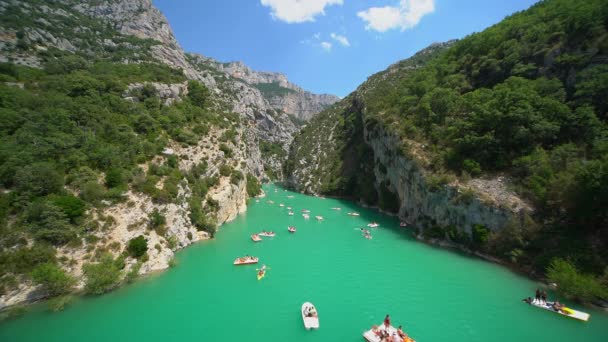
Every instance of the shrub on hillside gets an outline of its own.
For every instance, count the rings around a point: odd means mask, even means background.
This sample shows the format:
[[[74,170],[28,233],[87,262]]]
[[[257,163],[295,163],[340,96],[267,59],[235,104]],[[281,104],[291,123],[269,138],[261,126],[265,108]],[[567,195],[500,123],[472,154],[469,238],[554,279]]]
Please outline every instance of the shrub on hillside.
[[[147,243],[147,241],[142,234],[139,236],[130,240],[127,247],[127,251],[129,255],[135,258],[139,258],[143,256],[146,252],[148,248]]]
[[[608,298],[608,287],[596,278],[590,275],[580,273],[573,264],[566,260],[558,258],[554,258],[547,269],[547,276],[550,281],[557,284],[557,290],[564,295],[584,301],[592,301],[598,298]]]
[[[115,288],[119,283],[121,274],[121,270],[115,263],[113,258],[109,253],[101,257],[100,262],[95,264],[91,263],[83,265],[83,269],[86,280],[85,289],[86,292],[92,294],[102,294]]]
[[[39,285],[42,285],[43,288],[49,295],[54,296],[68,293],[71,289],[75,282],[73,278],[68,275],[58,266],[52,263],[46,263],[38,265],[33,271],[31,275],[34,282]]]

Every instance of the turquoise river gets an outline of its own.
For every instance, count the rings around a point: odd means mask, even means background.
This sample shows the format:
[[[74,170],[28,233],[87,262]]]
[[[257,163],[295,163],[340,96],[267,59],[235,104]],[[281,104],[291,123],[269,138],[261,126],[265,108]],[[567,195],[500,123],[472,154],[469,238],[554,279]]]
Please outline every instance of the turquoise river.
[[[300,341],[363,341],[362,332],[374,324],[379,324],[388,312],[395,326],[402,324],[407,332],[418,341],[482,342],[491,341],[593,341],[608,342],[608,314],[569,303],[592,314],[589,322],[581,322],[527,305],[520,300],[532,294],[538,284],[497,265],[454,252],[433,247],[415,240],[407,229],[400,228],[397,219],[358,206],[348,201],[318,198],[292,193],[271,185],[265,187],[267,197],[256,202],[252,200],[247,212],[221,228],[215,239],[197,244],[178,253],[176,267],[103,296],[78,298],[62,312],[50,313],[44,304],[35,305],[22,317],[0,323],[0,341]],[[320,319],[320,330],[305,331],[299,310],[304,301],[311,301],[317,306]],[[255,255],[270,268],[263,280],[257,281],[255,266],[233,266],[234,257],[246,254]],[[249,234],[265,229],[277,231],[276,237],[253,243]],[[380,227],[372,230],[373,240],[364,239],[358,229],[372,221],[380,222]],[[303,208],[311,210],[311,220],[305,220],[301,214]],[[295,235],[286,231],[289,224],[298,227]],[[293,207],[296,215],[288,216],[287,206]],[[360,217],[347,216],[350,211],[360,212]],[[325,219],[319,223],[315,218],[321,214]],[[331,207],[342,207],[339,212]]]

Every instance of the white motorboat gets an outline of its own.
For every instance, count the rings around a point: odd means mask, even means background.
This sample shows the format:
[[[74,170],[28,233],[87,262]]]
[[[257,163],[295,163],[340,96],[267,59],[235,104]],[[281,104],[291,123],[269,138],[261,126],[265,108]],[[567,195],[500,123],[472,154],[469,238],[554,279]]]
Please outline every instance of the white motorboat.
[[[313,329],[319,329],[319,320],[317,311],[314,305],[310,302],[306,302],[302,305],[301,312],[305,328],[308,330]]]

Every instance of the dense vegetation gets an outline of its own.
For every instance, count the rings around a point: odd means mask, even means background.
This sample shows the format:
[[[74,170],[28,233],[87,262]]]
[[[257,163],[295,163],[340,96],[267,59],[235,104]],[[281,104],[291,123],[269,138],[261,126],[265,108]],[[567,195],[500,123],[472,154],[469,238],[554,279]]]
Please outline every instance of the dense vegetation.
[[[352,124],[359,116],[368,130],[382,129],[403,138],[402,154],[415,159],[429,172],[428,182],[439,186],[453,179],[506,174],[512,178],[514,190],[536,207],[535,216],[521,227],[508,227],[499,234],[482,234],[483,239],[466,239],[471,248],[480,249],[530,269],[541,270],[566,262],[573,268],[551,267],[553,277],[560,272],[598,279],[608,273],[608,102],[608,2],[600,0],[581,1],[549,0],[540,2],[526,11],[512,15],[496,25],[445,47],[435,46],[372,77],[335,109],[326,112],[339,126],[332,132],[339,135],[324,150],[327,156],[322,158],[316,170],[321,192],[351,195],[356,198],[365,198],[360,194],[352,195],[353,177],[345,171],[353,166],[364,169],[369,166],[357,156],[363,154],[364,145],[349,135],[357,131]],[[297,139],[287,171],[293,173],[295,160],[310,158],[309,141],[314,134],[330,135],[322,125],[310,125]],[[447,237],[452,229],[439,227],[439,235]],[[378,202],[385,196],[380,185]],[[606,292],[596,291],[594,296],[605,296]],[[411,150],[424,143],[425,149]]]
[[[193,221],[198,228],[212,231],[214,227],[201,205],[208,189],[215,181],[202,177],[207,165],[196,166],[188,175],[178,169],[175,156],[169,156],[164,164],[152,164],[147,173],[137,166],[160,154],[170,139],[186,144],[196,144],[212,125],[229,129],[234,121],[225,121],[207,109],[208,90],[196,82],[189,82],[189,98],[172,106],[163,106],[153,87],[147,86],[131,95],[137,99],[134,103],[123,99],[128,84],[136,82],[156,82],[173,83],[185,80],[182,73],[159,64],[145,63],[130,65],[112,63],[102,59],[87,60],[84,56],[48,50],[44,56],[44,69],[39,69],[0,63],[0,150],[0,183],[5,190],[0,195],[0,284],[3,291],[16,285],[18,276],[30,276],[30,271],[45,263],[56,263],[52,246],[76,246],[97,240],[86,237],[105,229],[103,225],[91,220],[86,214],[88,209],[110,205],[124,200],[124,193],[131,186],[136,190],[150,195],[156,203],[176,201],[179,184],[186,178],[194,193]],[[150,225],[159,233],[163,233],[163,218],[154,216]],[[139,250],[128,250],[132,255],[138,257],[142,254]],[[44,284],[39,270],[35,279]],[[155,186],[162,178],[164,182],[162,189]],[[27,244],[33,238],[34,245]]]

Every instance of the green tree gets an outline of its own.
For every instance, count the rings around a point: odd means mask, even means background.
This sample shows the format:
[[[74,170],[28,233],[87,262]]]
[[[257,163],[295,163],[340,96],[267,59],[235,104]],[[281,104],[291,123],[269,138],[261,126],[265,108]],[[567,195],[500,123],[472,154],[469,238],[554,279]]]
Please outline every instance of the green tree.
[[[54,264],[50,263],[39,264],[32,272],[31,275],[35,283],[42,286],[49,295],[54,296],[64,294],[70,292],[75,280],[64,272],[61,268]]]
[[[130,256],[134,257],[135,258],[139,258],[143,256],[147,251],[148,247],[147,245],[147,241],[143,235],[141,235],[137,237],[130,240],[127,246],[127,250]]]
[[[558,291],[567,296],[573,297],[579,300],[590,302],[598,298],[608,298],[608,288],[604,285],[596,278],[590,275],[580,273],[572,263],[563,259],[557,258],[552,260],[547,269],[547,276],[550,281],[556,283]]]
[[[106,173],[105,183],[108,188],[113,188],[118,187],[124,184],[124,177],[123,172],[122,170],[117,168],[113,168]]]
[[[204,108],[208,100],[209,96],[209,91],[206,86],[201,83],[197,81],[192,80],[188,82],[188,97],[193,104],[201,108]]]
[[[102,294],[115,288],[119,283],[121,274],[121,270],[116,264],[112,256],[108,254],[101,257],[100,263],[89,263],[84,265],[83,269],[86,280],[85,291],[90,294]]]
[[[73,222],[84,215],[86,208],[86,203],[80,199],[72,195],[64,195],[60,196],[54,196],[50,197],[50,202],[54,205],[58,207],[63,211],[67,218]]]

